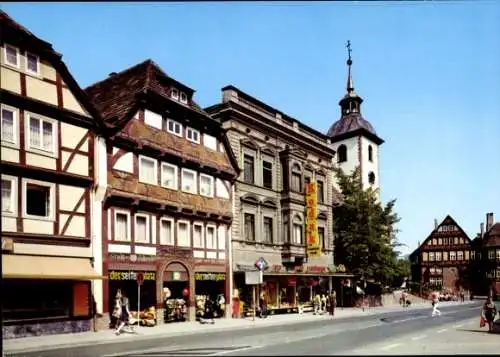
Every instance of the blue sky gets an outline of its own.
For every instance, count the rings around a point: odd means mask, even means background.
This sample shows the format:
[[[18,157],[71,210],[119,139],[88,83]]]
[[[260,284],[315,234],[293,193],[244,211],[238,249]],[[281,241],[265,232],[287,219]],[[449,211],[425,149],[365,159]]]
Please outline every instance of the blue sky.
[[[432,231],[434,218],[441,220],[448,214],[452,215],[472,238],[488,212],[493,211],[499,221],[500,215],[500,1],[459,1],[455,2],[353,3],[314,2],[272,3],[102,3],[4,4],[3,9],[38,36],[54,45],[82,87],[151,57],[171,76],[197,90],[196,99],[204,107],[220,101],[220,88],[230,83],[324,133],[339,116],[338,101],[345,91],[346,73],[346,39],[352,42],[354,83],[357,91],[364,99],[363,114],[386,141],[381,151],[382,200],[397,199],[397,210],[401,217],[399,239],[408,246],[403,252],[409,253]]]

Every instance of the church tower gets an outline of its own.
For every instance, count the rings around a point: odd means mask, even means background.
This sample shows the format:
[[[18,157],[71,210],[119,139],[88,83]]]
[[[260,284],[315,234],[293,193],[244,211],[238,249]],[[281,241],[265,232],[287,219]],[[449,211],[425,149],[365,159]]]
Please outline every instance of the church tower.
[[[371,187],[374,189],[380,188],[379,153],[379,147],[384,141],[376,133],[373,127],[368,121],[364,119],[361,113],[361,106],[363,99],[355,93],[352,76],[352,65],[350,40],[347,44],[348,53],[347,68],[348,66],[347,88],[347,92],[339,103],[341,110],[341,118],[331,126],[327,134],[330,137],[333,148],[337,151],[336,157],[337,163],[344,172],[351,172],[356,166],[360,166],[363,188]]]

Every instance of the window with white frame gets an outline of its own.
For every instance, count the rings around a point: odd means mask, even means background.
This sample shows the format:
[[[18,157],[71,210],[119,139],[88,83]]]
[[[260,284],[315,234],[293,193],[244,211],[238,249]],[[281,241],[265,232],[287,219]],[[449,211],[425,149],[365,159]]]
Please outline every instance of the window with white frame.
[[[19,67],[19,49],[13,46],[6,44],[5,45],[4,49],[5,59],[5,63],[12,66]]]
[[[174,222],[173,219],[162,218],[160,221],[160,244],[163,245],[173,245],[174,243],[174,230],[173,226]]]
[[[449,253],[450,261],[455,261],[456,259],[456,252],[454,251],[450,251]]]
[[[178,136],[182,137],[182,125],[178,122],[171,119],[168,119],[167,122],[167,130],[168,132]]]
[[[200,194],[204,196],[213,197],[214,195],[214,178],[211,176],[203,174],[200,174]]]
[[[194,223],[193,226],[193,246],[197,248],[204,248],[205,246],[204,241],[203,228],[203,224],[199,223]]]
[[[436,252],[435,256],[435,260],[438,261],[442,261],[442,252],[438,251],[439,252]]]
[[[39,58],[37,55],[27,52],[26,55],[26,68],[27,72],[38,75],[40,71],[40,63]]]
[[[209,249],[215,249],[217,248],[216,235],[216,227],[211,225],[207,225],[206,230],[206,247]]]
[[[139,181],[144,183],[153,184],[157,184],[157,161],[151,158],[143,156],[139,156]]]
[[[41,219],[47,219],[51,220],[54,218],[55,188],[55,184],[46,182],[26,179],[23,179],[23,199],[24,215],[26,218]]]
[[[182,171],[182,191],[184,192],[196,194],[197,192],[197,176],[196,172],[188,169],[183,168]]]
[[[176,100],[180,99],[179,98],[179,93],[178,89],[174,88],[172,88],[171,91],[171,97]]]
[[[135,241],[141,243],[148,243],[150,242],[149,235],[149,221],[148,219],[149,217],[145,215],[141,215],[137,214],[136,216],[135,214]]]
[[[429,252],[429,261],[435,261],[435,253],[433,252]]]
[[[29,137],[28,144],[29,149],[33,149],[40,150],[52,153],[55,153],[56,131],[56,127],[55,122],[40,118],[34,115],[28,115],[29,119],[28,123],[29,127],[28,136]]]
[[[2,105],[1,108],[1,142],[7,143],[16,144],[17,140],[17,121],[18,113],[16,109],[7,107]]]
[[[171,189],[177,190],[178,188],[178,170],[177,166],[167,163],[162,163],[161,166],[161,185],[164,187]]]
[[[17,178],[3,175],[1,177],[1,182],[2,200],[1,202],[2,214],[12,215],[17,213]]]
[[[300,245],[304,243],[303,236],[303,227],[302,220],[299,216],[295,216],[293,220],[293,239],[292,243],[294,244],[298,244]]]
[[[199,144],[200,142],[200,133],[198,130],[188,127],[186,129],[186,138],[191,142]]]
[[[180,95],[180,102],[186,104],[187,104],[188,100],[187,94],[185,92],[181,92]]]
[[[119,241],[130,241],[130,222],[129,220],[130,216],[128,213],[122,212],[115,212],[115,221],[114,240]]]
[[[190,222],[184,221],[179,221],[177,224],[177,244],[178,246],[182,246],[189,247],[190,245],[189,223]]]
[[[219,225],[218,230],[218,234],[217,232],[218,238],[218,249],[221,250],[225,250],[226,243],[225,245],[226,239],[226,226],[224,225]]]

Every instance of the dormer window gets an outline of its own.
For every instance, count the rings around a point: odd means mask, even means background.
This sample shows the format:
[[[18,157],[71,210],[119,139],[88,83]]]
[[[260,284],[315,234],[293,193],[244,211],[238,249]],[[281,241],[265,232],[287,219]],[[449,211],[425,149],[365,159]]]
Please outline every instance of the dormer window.
[[[167,130],[168,132],[178,136],[182,137],[182,125],[179,123],[171,119],[168,119],[167,122]]]
[[[179,93],[178,89],[174,88],[172,88],[171,93],[171,97],[176,100],[179,100]]]
[[[190,141],[194,143],[199,144],[200,142],[200,133],[198,130],[188,127],[186,130],[186,138]]]
[[[10,45],[5,45],[5,62],[10,65],[12,66],[19,67],[19,49]]]
[[[181,92],[180,95],[180,102],[186,104],[188,103],[188,98],[186,93],[185,92]]]

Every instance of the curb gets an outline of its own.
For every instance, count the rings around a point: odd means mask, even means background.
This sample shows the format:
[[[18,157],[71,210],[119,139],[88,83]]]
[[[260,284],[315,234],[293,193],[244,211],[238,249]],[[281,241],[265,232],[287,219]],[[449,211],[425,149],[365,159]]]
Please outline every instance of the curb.
[[[3,342],[4,354],[8,356],[13,354],[39,352],[64,349],[67,348],[76,348],[85,347],[91,345],[101,345],[118,343],[141,340],[139,341],[157,340],[162,334],[162,332],[154,333],[150,335],[146,335],[132,334],[117,336],[110,330],[110,338],[103,340],[90,340],[79,342],[73,342],[61,343],[50,345],[23,348],[19,347],[9,348],[5,346],[5,341]],[[235,326],[218,326],[214,325],[212,329],[195,330],[178,332],[174,331],[162,336],[168,338],[184,335],[210,334],[229,330],[238,331],[255,328],[278,327],[292,324],[312,322],[314,318],[303,320],[299,318],[293,320],[281,321],[264,325],[256,324],[249,320],[246,321],[250,324]],[[419,310],[428,307],[427,304],[417,304],[407,309],[403,310],[399,305],[386,311],[382,311],[378,308],[368,308],[364,312],[359,309],[352,310],[357,313],[346,316],[337,316],[334,320],[352,319],[361,316],[372,316],[374,315],[402,311]],[[319,316],[317,317],[320,321],[326,319]]]

